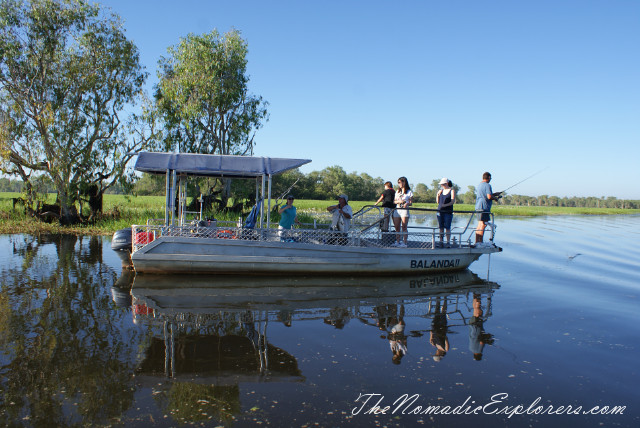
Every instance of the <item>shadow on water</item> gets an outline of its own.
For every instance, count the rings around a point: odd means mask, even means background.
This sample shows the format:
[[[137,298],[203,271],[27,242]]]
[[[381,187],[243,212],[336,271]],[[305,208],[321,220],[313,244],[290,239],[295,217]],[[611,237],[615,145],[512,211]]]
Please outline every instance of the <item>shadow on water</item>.
[[[398,365],[406,353],[409,338],[427,338],[436,362],[449,352],[448,336],[453,328],[469,328],[470,348],[474,346],[480,356],[491,335],[484,332],[483,324],[492,314],[492,295],[499,285],[483,280],[468,270],[440,275],[393,278],[342,277],[300,278],[277,277],[173,276],[138,275],[104,261],[105,243],[98,237],[12,235],[0,238],[0,247],[9,248],[14,262],[1,266],[0,323],[0,423],[59,426],[141,422],[140,408],[157,421],[171,414],[168,424],[214,420],[225,423],[253,417],[242,409],[252,402],[241,394],[242,384],[278,384],[278,391],[287,392],[287,385],[306,385],[310,379],[304,370],[319,370],[321,366],[300,365],[301,350],[286,339],[275,345],[283,331],[315,332],[318,325],[325,337],[353,322],[365,329],[378,347],[383,338],[389,360]]]

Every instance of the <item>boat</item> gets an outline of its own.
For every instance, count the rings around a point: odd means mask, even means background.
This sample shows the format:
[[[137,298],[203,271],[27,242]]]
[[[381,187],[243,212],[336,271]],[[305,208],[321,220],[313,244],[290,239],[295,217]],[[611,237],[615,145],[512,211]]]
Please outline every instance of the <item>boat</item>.
[[[312,162],[306,159],[177,153],[140,152],[137,156],[135,171],[165,175],[166,183],[165,219],[147,221],[147,225],[132,225],[132,247],[131,260],[136,273],[220,274],[284,274],[293,275],[350,274],[373,275],[418,274],[463,270],[482,255],[503,251],[494,243],[495,229],[493,215],[485,234],[489,241],[475,245],[475,231],[471,223],[477,213],[473,211],[456,211],[456,216],[467,215],[468,220],[464,226],[451,229],[451,245],[440,245],[439,228],[412,226],[408,232],[407,247],[394,247],[397,233],[388,229],[388,218],[379,207],[369,206],[354,214],[349,231],[331,229],[330,222],[316,222],[291,230],[279,230],[271,220],[272,183],[275,176]],[[251,222],[225,222],[203,219],[202,212],[187,212],[186,182],[193,176],[256,180],[256,205]],[[429,215],[435,218],[436,210],[410,208],[411,215]]]

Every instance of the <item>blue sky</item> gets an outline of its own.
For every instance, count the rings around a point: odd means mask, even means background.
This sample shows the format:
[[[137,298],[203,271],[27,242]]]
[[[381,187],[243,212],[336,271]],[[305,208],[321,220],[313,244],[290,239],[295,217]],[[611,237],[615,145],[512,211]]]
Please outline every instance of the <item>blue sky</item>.
[[[468,185],[477,185],[484,171],[492,172],[494,190],[502,190],[546,167],[544,171],[510,190],[523,195],[603,196],[640,200],[640,0],[416,1],[181,1],[105,0],[101,2],[123,18],[127,36],[137,44],[150,76],[148,90],[152,93],[158,58],[187,34],[238,29],[249,45],[248,68],[250,91],[269,102],[270,119],[257,134],[256,156],[309,158],[314,161],[301,170],[306,173],[334,165],[394,182],[405,175],[413,185],[447,176],[466,191]]]

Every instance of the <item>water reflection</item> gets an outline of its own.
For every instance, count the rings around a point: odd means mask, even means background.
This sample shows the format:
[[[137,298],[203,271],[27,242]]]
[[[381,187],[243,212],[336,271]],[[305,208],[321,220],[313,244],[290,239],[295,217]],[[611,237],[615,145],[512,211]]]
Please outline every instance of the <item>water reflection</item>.
[[[149,406],[154,418],[169,414],[172,421],[193,422],[214,418],[226,424],[240,417],[245,399],[240,386],[279,382],[278,391],[311,384],[309,370],[326,370],[327,376],[338,375],[322,359],[310,363],[309,354],[318,350],[298,347],[291,339],[277,337],[287,331],[302,339],[313,337],[330,348],[335,345],[326,337],[337,334],[354,337],[354,325],[368,333],[358,339],[379,349],[389,364],[413,365],[405,356],[417,349],[418,341],[431,341],[434,357],[444,358],[451,353],[447,344],[452,328],[473,328],[474,350],[488,341],[480,323],[491,315],[491,296],[498,285],[482,280],[469,271],[430,276],[395,278],[275,278],[207,276],[139,276],[119,266],[119,260],[103,250],[109,247],[98,237],[12,235],[0,237],[0,248],[12,257],[0,265],[0,424],[11,425],[25,421],[34,426],[101,425],[138,417],[140,406]],[[482,312],[475,312],[475,295]]]
[[[88,424],[118,416],[133,403],[133,383],[130,375],[131,355],[135,354],[132,342],[126,341],[118,323],[127,311],[113,311],[109,294],[104,291],[102,284],[114,284],[119,274],[102,262],[102,246],[100,238],[59,235],[34,237],[22,235],[3,238],[2,247],[8,247],[19,262],[8,266],[0,266],[0,381],[3,389],[0,395],[0,422],[6,426],[25,419],[35,426],[71,425],[82,422]],[[75,408],[74,412],[68,413],[67,408]]]
[[[471,331],[469,347],[481,353],[481,347],[486,342],[482,324],[491,314],[491,296],[498,284],[482,280],[468,270],[440,275],[398,278],[326,277],[302,278],[282,277],[194,276],[190,277],[142,275],[135,278],[131,291],[133,312],[136,323],[145,325],[154,330],[154,340],[148,350],[145,362],[140,369],[144,374],[174,378],[205,378],[212,382],[238,382],[250,376],[253,381],[290,380],[294,381],[304,379],[298,368],[295,358],[290,352],[270,346],[267,334],[268,324],[280,323],[287,327],[299,322],[320,322],[341,331],[352,320],[375,328],[375,335],[386,340],[391,351],[391,362],[399,365],[408,351],[410,337],[419,338],[426,334],[434,348],[433,360],[440,361],[449,350],[448,327],[468,325]],[[424,324],[423,319],[431,320],[431,329],[421,330],[416,326]],[[467,305],[471,295],[474,309]],[[411,324],[407,331],[407,319]]]

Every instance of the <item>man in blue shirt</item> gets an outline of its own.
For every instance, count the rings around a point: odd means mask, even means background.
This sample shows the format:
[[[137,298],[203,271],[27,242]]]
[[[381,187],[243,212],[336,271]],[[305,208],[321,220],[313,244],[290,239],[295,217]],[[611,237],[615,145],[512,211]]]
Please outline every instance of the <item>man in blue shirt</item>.
[[[483,211],[481,212],[476,232],[476,243],[480,243],[483,242],[483,236],[485,228],[491,217],[490,212],[493,200],[499,199],[502,192],[493,193],[491,185],[489,184],[491,180],[491,175],[488,171],[483,174],[483,179],[476,189],[476,205],[475,207],[476,211]]]

